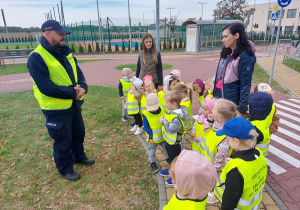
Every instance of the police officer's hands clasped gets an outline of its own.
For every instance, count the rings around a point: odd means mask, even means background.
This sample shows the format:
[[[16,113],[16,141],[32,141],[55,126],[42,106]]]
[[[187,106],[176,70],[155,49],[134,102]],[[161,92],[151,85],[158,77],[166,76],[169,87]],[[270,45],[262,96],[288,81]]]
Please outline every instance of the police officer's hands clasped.
[[[86,92],[86,90],[85,89],[80,87],[80,85],[78,85],[75,87],[74,88],[77,93],[77,96],[76,96],[75,100],[80,100],[82,97]]]

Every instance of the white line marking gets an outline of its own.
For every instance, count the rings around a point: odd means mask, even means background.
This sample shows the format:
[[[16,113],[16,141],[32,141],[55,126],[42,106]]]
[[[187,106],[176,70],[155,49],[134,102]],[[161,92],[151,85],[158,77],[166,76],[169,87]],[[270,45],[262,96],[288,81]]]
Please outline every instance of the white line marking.
[[[279,127],[278,130],[278,132],[280,132],[298,141],[300,141],[300,135],[298,135],[294,133],[283,128]],[[274,135],[273,133],[272,136]]]
[[[280,119],[280,123],[290,127],[298,131],[300,131],[300,126],[294,124],[290,122],[283,119]]]
[[[278,165],[267,158],[266,159],[268,166],[270,166],[270,170],[277,175],[281,174],[286,172],[286,170]]]
[[[300,147],[286,140],[281,138],[282,137],[275,136],[277,135],[272,134],[271,139],[280,144],[286,147],[291,150],[292,150],[297,153],[300,154]]]
[[[277,113],[278,114],[285,117],[289,118],[298,122],[300,122],[300,118],[298,117],[296,117],[292,115],[286,113],[278,110]]]
[[[300,100],[294,99],[288,99],[290,100],[297,103],[300,103]]]
[[[300,109],[300,106],[296,104],[285,101],[282,100],[278,102],[283,103],[296,108]]]
[[[277,107],[275,108],[280,108],[284,110],[289,111],[296,114],[300,115],[300,112],[295,110],[282,105],[275,103],[273,104]]]
[[[269,147],[269,152],[273,153],[275,155],[281,159],[296,167],[297,168],[299,168],[300,166],[300,161],[293,157],[278,149],[271,145]]]

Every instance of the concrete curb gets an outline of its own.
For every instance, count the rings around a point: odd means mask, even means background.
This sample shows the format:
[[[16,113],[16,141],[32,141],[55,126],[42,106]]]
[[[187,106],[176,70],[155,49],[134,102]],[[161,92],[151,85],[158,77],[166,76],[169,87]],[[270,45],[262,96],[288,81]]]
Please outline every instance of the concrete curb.
[[[267,183],[265,183],[265,189],[269,194],[276,204],[279,209],[282,210],[288,210],[288,209],[285,205],[277,195]]]
[[[159,209],[162,210],[163,208],[167,203],[167,197],[166,192],[165,185],[163,177],[158,174],[160,173],[156,173],[157,182],[158,182],[159,199]],[[141,135],[137,135],[138,139],[141,143],[146,151],[148,150],[148,146],[147,143]],[[159,166],[158,160],[156,158],[156,162]]]

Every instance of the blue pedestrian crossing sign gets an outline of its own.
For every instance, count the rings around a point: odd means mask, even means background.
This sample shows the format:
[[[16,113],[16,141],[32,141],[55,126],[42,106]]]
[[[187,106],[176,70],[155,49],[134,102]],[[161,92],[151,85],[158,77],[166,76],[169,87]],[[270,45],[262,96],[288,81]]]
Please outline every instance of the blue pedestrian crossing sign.
[[[278,19],[278,13],[272,13],[271,20],[275,20],[274,21]]]
[[[279,6],[284,7],[288,6],[291,2],[293,0],[278,0],[278,2]]]

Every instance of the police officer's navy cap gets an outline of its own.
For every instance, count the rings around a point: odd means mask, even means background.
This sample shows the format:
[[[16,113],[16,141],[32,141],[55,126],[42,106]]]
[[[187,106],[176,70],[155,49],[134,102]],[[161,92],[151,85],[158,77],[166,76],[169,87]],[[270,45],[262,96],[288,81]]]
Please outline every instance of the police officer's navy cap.
[[[71,34],[71,32],[63,28],[58,21],[52,20],[48,20],[42,24],[41,28],[42,32],[48,31],[52,31],[53,30],[57,32],[67,34]]]
[[[249,135],[249,133],[252,129],[256,129],[255,128],[250,121],[243,117],[236,117],[226,121],[223,127],[223,129],[218,130],[216,133],[217,136],[227,135],[227,136],[241,140],[248,140],[253,138],[254,136]]]

